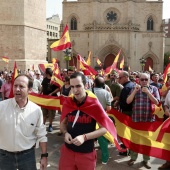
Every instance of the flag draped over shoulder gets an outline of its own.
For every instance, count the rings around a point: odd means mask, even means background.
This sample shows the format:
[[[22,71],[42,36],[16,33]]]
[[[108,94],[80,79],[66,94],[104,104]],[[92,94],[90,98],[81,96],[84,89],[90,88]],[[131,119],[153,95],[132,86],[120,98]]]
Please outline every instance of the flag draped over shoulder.
[[[53,43],[50,47],[51,48],[53,48],[51,49],[55,51],[59,51],[69,48],[71,48],[70,35],[69,37],[68,25],[66,25],[64,29],[64,31],[60,39],[60,40],[57,41]]]
[[[88,91],[86,91],[88,95],[87,96],[86,100],[84,104],[78,107],[74,101],[73,98],[74,96],[72,95],[66,98],[65,102],[63,104],[62,114],[61,117],[61,121],[71,112],[75,110],[79,110],[85,113],[90,116],[98,122],[101,126],[105,127],[114,138],[114,142],[116,146],[119,150],[122,150],[119,145],[117,139],[117,134],[116,129],[112,121],[108,116],[97,99],[97,98],[92,92]]]
[[[89,67],[91,64],[91,55],[92,55],[91,51],[90,51],[86,62]]]
[[[13,86],[15,78],[18,76],[18,72],[16,63],[15,61],[14,65],[12,79],[12,83],[9,97],[10,98],[14,97],[13,90]]]
[[[170,161],[170,156],[169,158],[170,152],[170,118],[164,122],[160,121],[152,122],[132,122],[130,117],[118,111],[113,109],[109,111],[108,115],[114,118],[115,122],[116,130],[112,123],[110,119],[102,108],[96,106],[97,100],[93,93],[88,94],[87,101],[79,109],[75,104],[72,99],[73,95],[66,98],[62,96],[56,97],[52,96],[48,96],[37,94],[32,94],[34,93],[29,94],[29,99],[40,106],[48,109],[57,110],[61,110],[64,103],[63,112],[61,118],[62,121],[66,115],[71,111],[76,110],[81,110],[86,113],[86,112],[104,127],[106,126],[107,130],[115,137],[114,141],[116,138],[117,140],[116,131],[121,141],[126,145],[126,147],[136,152],[151,156]],[[112,140],[110,137],[110,135],[108,140]],[[90,114],[89,112],[90,109]],[[96,117],[97,114],[97,119]]]
[[[110,66],[106,68],[105,73],[105,74],[109,74],[113,71],[112,70],[116,69],[114,70],[118,70],[117,67],[118,60],[121,52],[121,51],[120,49],[117,55],[114,60],[113,64]]]
[[[167,76],[170,72],[170,62],[166,67],[163,74],[163,77],[165,84],[167,80]]]
[[[97,73],[93,68],[89,66],[83,58],[79,55],[78,54],[77,58],[79,62],[80,66],[80,68],[84,73],[86,75],[96,75]]]
[[[55,64],[55,69],[54,67],[53,73],[51,78],[51,82],[49,83],[54,84],[55,84],[55,85],[60,87],[60,88],[64,85],[64,81],[63,83],[60,73],[60,71],[58,65],[59,64]]]
[[[4,57],[3,55],[2,60],[7,63],[9,62],[9,58],[5,56]]]
[[[109,115],[113,117],[115,120],[115,125],[117,130],[118,136],[119,136],[121,141],[125,144],[126,147],[136,152],[147,155],[170,161],[170,132],[170,119],[169,119],[165,122],[158,121],[156,122],[132,122],[131,118],[128,116],[122,113],[112,109],[109,113]]]

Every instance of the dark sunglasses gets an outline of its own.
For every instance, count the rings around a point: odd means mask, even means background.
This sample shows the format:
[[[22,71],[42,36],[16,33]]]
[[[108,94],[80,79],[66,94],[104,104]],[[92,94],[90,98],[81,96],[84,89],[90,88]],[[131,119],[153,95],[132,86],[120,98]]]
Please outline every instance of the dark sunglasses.
[[[140,81],[148,81],[148,79],[146,78],[142,79],[141,77]]]

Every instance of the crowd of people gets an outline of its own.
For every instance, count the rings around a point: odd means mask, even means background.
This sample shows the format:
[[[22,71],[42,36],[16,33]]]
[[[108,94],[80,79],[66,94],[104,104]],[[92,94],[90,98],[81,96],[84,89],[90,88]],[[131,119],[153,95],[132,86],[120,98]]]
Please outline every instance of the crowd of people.
[[[145,73],[136,71],[132,72],[122,71],[118,72],[114,70],[109,75],[100,75],[100,73],[94,77],[90,76],[85,76],[82,71],[62,70],[61,75],[64,85],[60,87],[50,83],[53,72],[51,68],[46,68],[44,76],[38,70],[34,71],[28,71],[27,74],[19,74],[12,83],[12,72],[4,71],[0,73],[0,131],[1,135],[0,146],[0,169],[5,170],[12,170],[25,168],[24,170],[36,169],[36,165],[34,147],[40,145],[42,152],[40,164],[42,169],[46,169],[48,156],[46,144],[47,145],[46,129],[45,125],[48,117],[49,123],[48,132],[52,132],[54,128],[52,124],[57,111],[40,107],[28,100],[28,94],[31,92],[51,96],[56,96],[63,95],[65,98],[61,115],[61,121],[59,134],[64,136],[64,143],[61,149],[61,153],[59,163],[59,169],[62,170],[78,169],[83,170],[94,170],[96,166],[96,153],[94,149],[94,141],[98,140],[102,153],[102,164],[107,164],[109,157],[108,147],[109,141],[103,136],[107,131],[111,131],[115,128],[114,124],[115,122],[108,117],[107,113],[113,108],[131,117],[133,122],[152,122],[156,121],[155,117],[152,113],[151,106],[153,104],[157,105],[161,103],[165,112],[164,121],[170,116],[170,112],[169,108],[170,104],[170,76],[167,76],[167,83],[163,79],[163,74],[146,72]],[[129,166],[133,165],[137,159],[138,154],[132,150],[129,150],[130,160],[127,162]],[[148,155],[143,155],[143,164],[147,169],[151,169],[150,158]],[[170,162],[167,161],[157,169],[165,169],[170,168]],[[10,98],[11,89],[13,89],[14,98]],[[6,131],[2,130],[7,126],[9,127]],[[98,98],[93,97],[93,101],[90,97],[94,95]],[[99,128],[95,129],[98,122]],[[17,162],[14,161],[17,156]],[[93,110],[97,111],[96,115]]]

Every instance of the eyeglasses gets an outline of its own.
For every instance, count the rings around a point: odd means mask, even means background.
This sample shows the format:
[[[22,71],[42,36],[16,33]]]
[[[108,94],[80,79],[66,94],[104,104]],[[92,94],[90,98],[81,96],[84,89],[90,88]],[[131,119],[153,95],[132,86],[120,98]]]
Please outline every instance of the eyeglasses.
[[[148,79],[146,78],[141,78],[140,81],[148,81]]]

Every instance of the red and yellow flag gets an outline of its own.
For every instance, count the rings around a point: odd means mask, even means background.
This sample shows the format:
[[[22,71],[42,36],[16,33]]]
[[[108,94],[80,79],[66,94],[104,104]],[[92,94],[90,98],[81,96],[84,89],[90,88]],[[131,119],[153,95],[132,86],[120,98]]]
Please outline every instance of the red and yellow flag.
[[[12,84],[9,97],[10,98],[14,97],[13,92],[13,86],[15,78],[18,76],[18,72],[16,63],[15,61],[14,66],[12,78]]]
[[[9,63],[9,58],[5,56],[3,56],[2,59],[4,62]]]
[[[91,55],[92,55],[91,51],[90,51],[86,62],[89,67],[91,64]]]
[[[80,66],[79,66],[82,71],[83,71],[85,75],[96,75],[97,73],[93,68],[89,66],[83,58],[78,54],[77,58]]]
[[[58,65],[59,64],[55,64],[55,68],[54,68],[52,77],[51,78],[51,82],[49,83],[54,84],[55,84],[55,85],[60,87],[60,88],[64,85],[64,81],[63,83],[60,73],[60,71]]]
[[[64,29],[64,31],[62,35],[61,39],[53,43],[50,47],[51,48],[53,48],[51,49],[55,51],[59,51],[69,48],[71,48],[71,43],[68,29],[68,25],[66,25]]]
[[[163,122],[159,121],[153,122],[132,122],[131,117],[128,116],[116,110],[112,109],[108,114],[113,117],[115,121],[116,129],[109,123],[107,128],[110,133],[117,139],[116,131],[120,139],[125,145],[128,148],[136,152],[165,160],[170,161],[170,156],[169,158],[170,152],[170,118]],[[61,96],[58,97],[41,95],[37,94],[29,94],[29,99],[35,103],[45,108],[56,110],[60,110],[62,107],[65,99]],[[95,112],[100,113],[102,109],[96,107],[95,103],[97,102],[96,98],[95,98],[94,94],[88,93],[87,102],[78,109],[88,114],[94,118],[97,116],[96,120],[104,127],[109,120],[103,114],[95,114]],[[65,106],[69,107],[63,107],[63,112],[61,120],[69,113],[68,109],[75,110],[78,108],[72,100],[72,96],[68,96],[70,97],[66,98],[67,102]],[[93,102],[93,107],[92,105],[91,99]],[[89,112],[89,108],[92,110]]]
[[[40,106],[47,109],[54,110],[59,110],[61,111],[63,103],[65,99],[65,97],[64,96],[54,97],[56,96],[43,95],[35,93],[30,93],[28,97],[30,98],[28,99]]]
[[[56,58],[52,58],[52,63],[54,64],[58,63],[58,59]]]
[[[149,67],[149,71],[152,72],[153,70],[150,65]]]
[[[113,64],[110,66],[106,68],[105,73],[106,75],[111,73],[112,71],[112,70],[116,69],[114,70],[118,70],[117,67],[118,60],[121,52],[121,51],[120,49],[117,55],[114,60]]]
[[[124,69],[124,57],[123,57],[120,63],[120,69]]]
[[[51,63],[48,63],[44,64],[39,64],[38,66],[41,73],[44,74],[46,69],[47,68],[51,68],[53,71],[55,68],[56,64]]]
[[[101,67],[102,66],[102,62],[100,61],[98,57],[96,57],[96,61],[99,66]]]
[[[128,65],[128,71],[132,70],[131,69],[130,65],[129,67]]]
[[[112,109],[109,113],[109,116],[111,116],[114,118],[117,131],[118,135],[120,139],[126,147],[138,153],[144,154],[150,156],[151,156],[165,160],[170,161],[170,156],[169,158],[170,152],[170,140],[169,142],[170,134],[170,119],[169,119],[165,122],[158,121],[154,122],[132,122],[131,118],[128,116],[122,113]]]
[[[167,80],[167,76],[170,72],[170,62],[165,69],[163,75],[164,82],[166,83]]]

